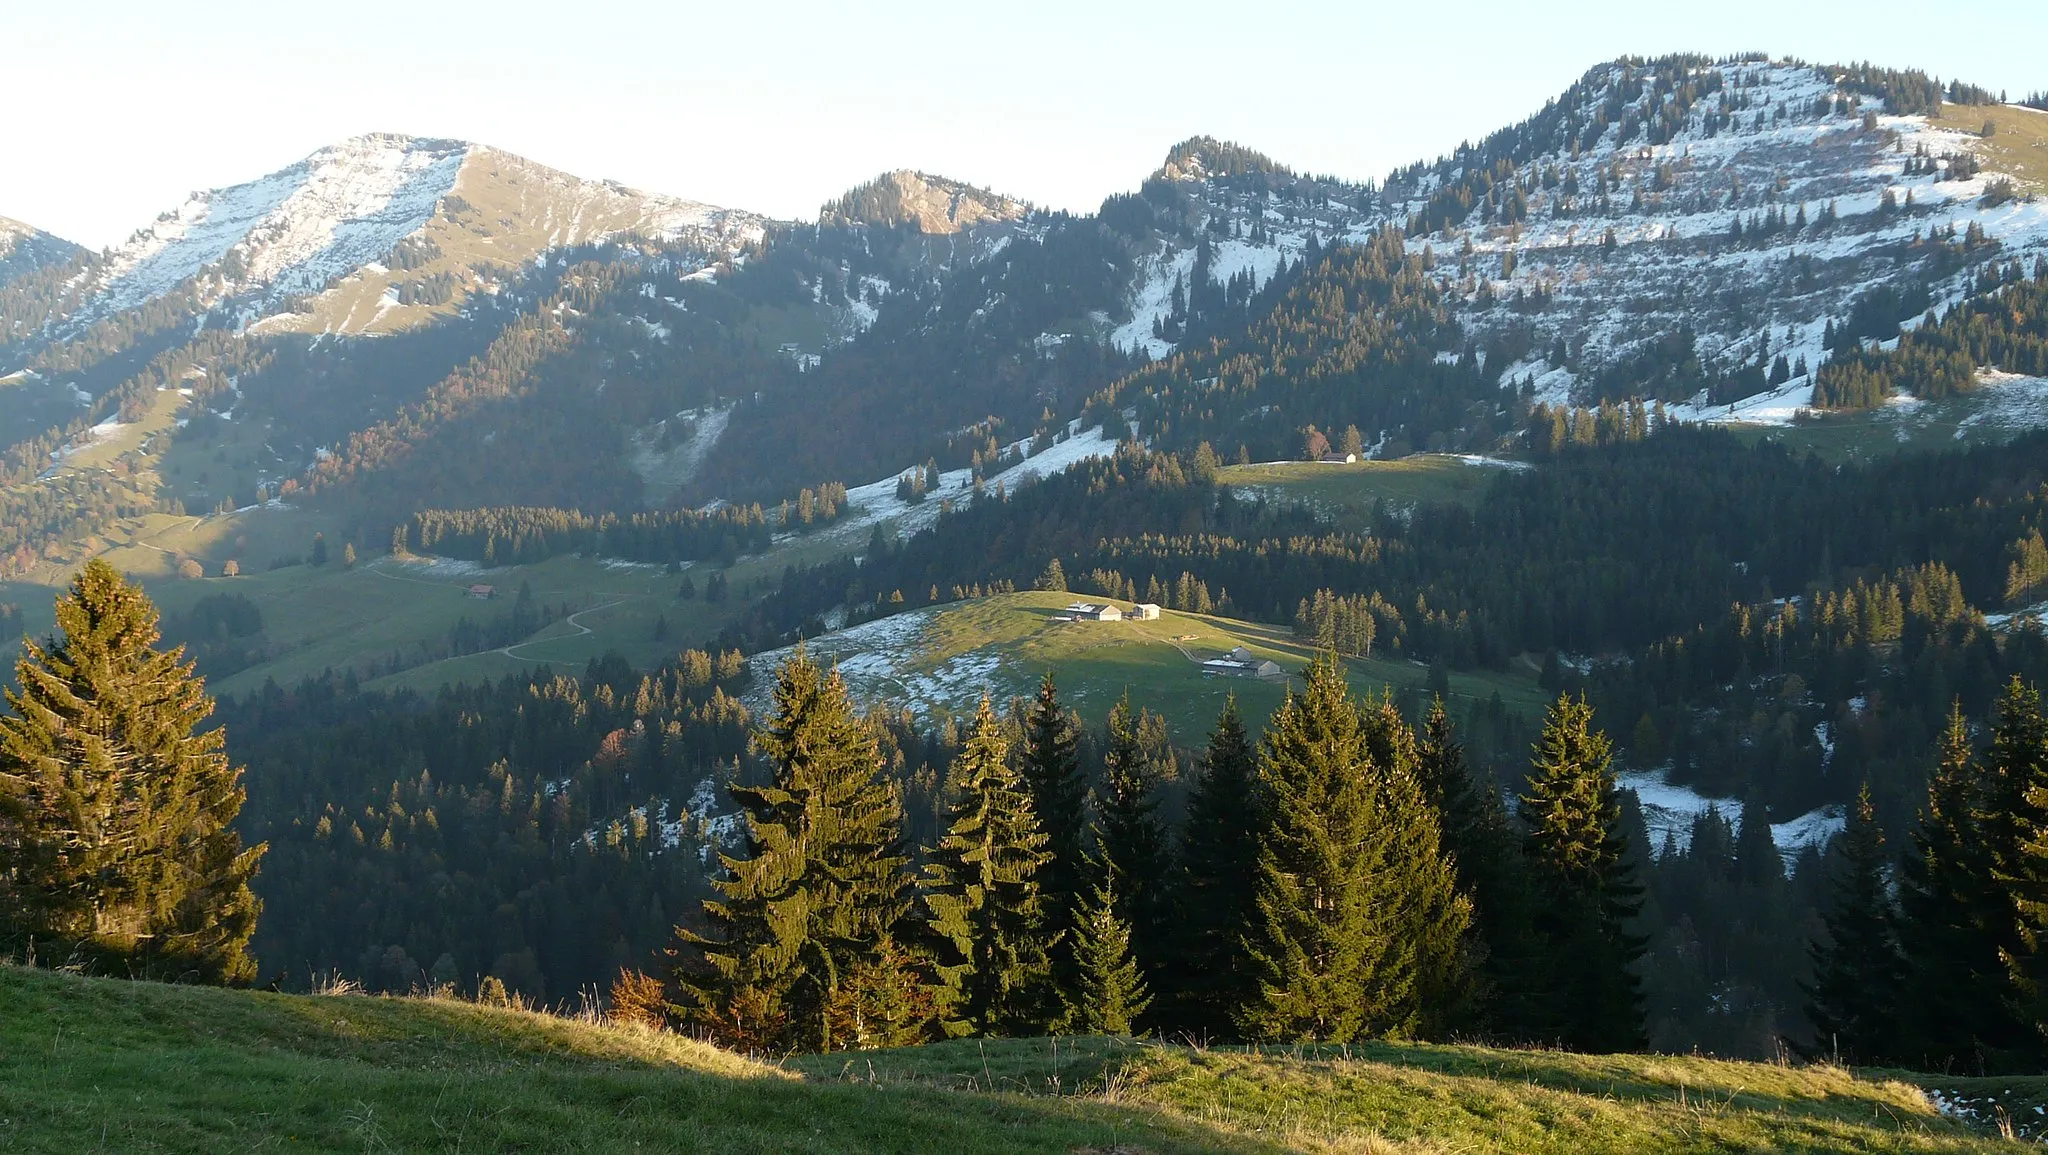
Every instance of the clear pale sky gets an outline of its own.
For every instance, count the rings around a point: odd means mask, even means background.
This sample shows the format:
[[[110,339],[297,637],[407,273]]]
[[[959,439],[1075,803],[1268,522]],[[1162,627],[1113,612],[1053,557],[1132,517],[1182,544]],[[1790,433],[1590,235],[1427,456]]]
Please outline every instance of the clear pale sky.
[[[1023,3],[573,2],[433,3],[100,3],[93,0],[5,0],[0,14],[0,212],[95,247],[114,243],[195,189],[250,180],[350,134],[387,131],[478,140],[575,173],[786,218],[806,217],[843,189],[893,167],[923,168],[1054,207],[1091,211],[1106,194],[1135,188],[1174,142],[1200,132],[1240,141],[1302,170],[1369,179],[1531,114],[1593,64],[1624,54],[1768,52],[1830,62],[1867,59],[2021,93],[2048,87],[2048,0],[1648,0],[1420,0]]]

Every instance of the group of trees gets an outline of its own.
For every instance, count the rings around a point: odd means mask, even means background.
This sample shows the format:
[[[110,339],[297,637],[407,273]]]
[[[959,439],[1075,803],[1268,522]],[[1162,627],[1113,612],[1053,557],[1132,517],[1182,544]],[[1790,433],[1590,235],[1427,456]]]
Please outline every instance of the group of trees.
[[[1868,408],[1902,392],[1930,400],[1972,390],[1980,366],[2029,375],[2048,374],[2048,262],[2037,262],[2030,278],[2018,261],[1990,267],[1978,281],[1976,294],[1938,318],[1901,335],[1895,319],[1886,335],[1899,337],[1895,349],[1846,349],[1821,368],[1816,380],[1815,404],[1839,408]]]
[[[906,836],[904,805],[873,731],[854,711],[842,680],[798,651],[778,672],[773,713],[754,738],[768,781],[732,790],[747,825],[738,845],[724,852],[702,922],[679,927],[671,1012],[681,1024],[730,1044],[767,1052],[900,1045],[946,1036],[1160,1028],[1220,1038],[1334,1041],[1472,1031],[1606,1049],[1640,1045],[1643,1018],[1634,964],[1643,944],[1627,926],[1641,896],[1627,855],[1609,746],[1584,703],[1560,699],[1550,715],[1516,819],[1502,808],[1498,787],[1471,774],[1440,704],[1418,736],[1388,700],[1354,700],[1333,657],[1315,663],[1254,744],[1231,702],[1219,718],[1186,799],[1186,817],[1177,839],[1158,813],[1172,754],[1125,702],[1110,714],[1099,777],[1084,776],[1073,719],[1060,707],[1050,674],[1019,723],[1008,726],[985,698],[953,760],[939,796],[942,830],[922,847]]]
[[[1444,502],[1382,512],[1343,529],[1318,520],[1309,510],[1241,498],[1217,480],[1213,454],[1183,457],[1131,448],[938,519],[936,526],[907,540],[877,541],[864,557],[790,571],[726,644],[737,644],[752,631],[786,640],[834,606],[871,604],[883,611],[945,599],[955,588],[1035,582],[1051,558],[1095,588],[1176,590],[1185,573],[1246,617],[1288,625],[1317,591],[1379,597],[1402,612],[1401,653],[1458,667],[1502,667],[1519,652],[1632,652],[1725,617],[1731,604],[1753,605],[1814,587],[1841,592],[1932,557],[1948,566],[1972,606],[2004,605],[2009,543],[2027,536],[2048,510],[2034,470],[2042,439],[1837,468],[1769,442],[1747,447],[1725,432],[1673,425],[1641,441],[1571,451],[1537,471],[1500,471],[1473,508]]]
[[[706,512],[678,509],[626,514],[590,514],[572,509],[517,507],[468,510],[419,510],[394,534],[394,550],[412,549],[496,565],[533,563],[564,554],[579,553],[648,562],[730,559],[767,548],[774,528],[759,504],[726,506]],[[827,507],[835,518],[844,507],[843,487],[838,488],[838,504]]]
[[[1095,733],[1062,708],[1048,676],[1037,698],[933,734],[886,710],[858,714],[838,677],[799,654],[779,671],[773,713],[761,724],[723,691],[744,668],[695,651],[651,676],[601,662],[577,679],[544,675],[420,699],[361,693],[331,678],[257,695],[224,711],[263,787],[248,803],[188,666],[156,649],[155,615],[137,588],[95,563],[58,604],[58,637],[26,647],[0,728],[0,848],[5,850],[5,948],[18,956],[163,977],[235,982],[256,977],[253,948],[288,983],[340,968],[381,990],[471,984],[486,976],[537,999],[640,967],[671,938],[675,1021],[760,1050],[877,1046],[968,1034],[1149,1030],[1264,1040],[1466,1034],[1596,1049],[1695,1045],[1752,1054],[1774,1037],[1859,1060],[2000,1070],[2038,1061],[2041,908],[2048,858],[2048,728],[2035,692],[2009,682],[1986,743],[1953,716],[1898,865],[1868,788],[1834,852],[1805,854],[1788,880],[1760,797],[1743,803],[1739,826],[1710,811],[1654,858],[1587,701],[1563,697],[1552,708],[1510,811],[1496,782],[1471,768],[1440,703],[1413,727],[1390,699],[1353,699],[1333,658],[1318,661],[1256,741],[1229,705],[1188,773],[1159,719],[1121,704]],[[1781,613],[1741,646],[1885,645],[1966,625],[1956,577],[1932,565],[1818,607],[1808,628]],[[253,614],[230,594],[189,612],[185,628],[229,637]],[[1780,946],[1824,914],[1810,969],[1784,965]],[[710,783],[731,782],[744,826],[709,822]]]
[[[1888,849],[1866,790],[1853,807],[1843,846],[1844,865],[1827,923],[1828,937],[1815,948],[1811,989],[1817,1049],[1866,1062],[1906,1063],[1929,1069],[2036,1070],[2047,1047],[2048,1005],[2043,1003],[2048,887],[2048,726],[2038,691],[2014,679],[2002,695],[1988,741],[1979,750],[1959,710],[1951,717],[1909,847],[1896,859]]]

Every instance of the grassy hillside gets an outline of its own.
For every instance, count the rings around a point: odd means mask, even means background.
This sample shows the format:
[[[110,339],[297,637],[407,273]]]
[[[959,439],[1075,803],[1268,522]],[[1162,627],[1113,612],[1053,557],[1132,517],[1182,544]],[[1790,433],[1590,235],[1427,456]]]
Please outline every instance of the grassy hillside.
[[[1256,1053],[1089,1039],[959,1042],[909,1050],[823,1056],[779,1064],[759,1063],[677,1037],[444,1000],[282,995],[161,986],[0,967],[0,1150],[202,1152],[229,1150],[402,1151],[1219,1152],[1993,1151],[1998,1141],[1940,1113],[1910,1079],[1864,1076],[1834,1067],[1801,1068],[1650,1056],[1604,1057],[1403,1044]],[[2030,1116],[2042,1079],[2004,1086],[2008,1109]]]
[[[1071,593],[1017,592],[909,612],[808,641],[812,654],[839,663],[858,697],[890,701],[937,714],[969,711],[985,688],[999,700],[1030,693],[1047,668],[1056,671],[1063,698],[1090,719],[1103,717],[1128,687],[1134,703],[1161,713],[1185,739],[1203,733],[1213,723],[1227,695],[1236,692],[1248,722],[1257,725],[1278,705],[1314,652],[1281,627],[1168,610],[1153,621],[1065,622],[1056,620],[1065,606],[1088,597]],[[1451,696],[1484,699],[1498,692],[1511,711],[1539,714],[1545,699],[1530,670],[1503,674],[1452,673]],[[1351,684],[1362,694],[1425,684],[1429,670],[1403,658],[1347,660]],[[1271,681],[1204,676],[1199,663],[1239,646],[1278,663],[1289,676]],[[781,651],[755,657],[757,694],[764,694]]]
[[[1940,126],[1978,137],[1987,123],[1996,129],[1993,135],[1972,142],[1988,169],[2011,176],[2018,191],[2039,193],[2048,190],[2048,113],[2018,105],[1977,106],[1945,103],[1933,122]]]
[[[1443,454],[1419,454],[1392,460],[1369,460],[1346,465],[1312,462],[1278,462],[1228,467],[1219,472],[1222,483],[1246,496],[1263,496],[1271,500],[1298,503],[1347,527],[1360,527],[1378,501],[1395,506],[1448,502],[1475,506],[1494,477],[1520,464]]]
[[[1731,425],[1737,435],[1753,440],[1774,439],[1800,453],[1811,451],[1831,462],[1873,461],[1901,453],[1937,452],[1965,445],[2001,444],[2048,423],[2048,385],[2037,379],[1986,373],[1978,390],[1933,402],[1901,397],[1883,408],[1826,413],[1788,426]]]
[[[377,686],[431,690],[447,683],[498,678],[543,665],[580,668],[593,658],[615,650],[640,667],[653,667],[685,647],[701,645],[746,608],[742,592],[753,582],[774,583],[785,565],[829,556],[845,543],[796,536],[725,571],[734,593],[724,604],[678,597],[679,580],[658,566],[564,556],[536,564],[490,568],[432,559],[393,560],[385,549],[365,543],[358,566],[345,570],[335,525],[319,514],[286,507],[191,518],[159,514],[121,522],[107,535],[14,581],[0,582],[0,603],[22,606],[32,633],[50,629],[52,599],[88,557],[98,554],[141,582],[166,614],[182,613],[208,594],[235,593],[251,599],[263,614],[262,663],[214,681],[215,692],[234,696],[259,688],[268,677],[285,686],[328,669],[362,673],[397,652],[408,668],[369,680]],[[575,614],[574,624],[558,619],[517,645],[418,665],[418,644],[439,641],[464,618],[480,624],[508,611],[522,583],[541,605]],[[330,564],[271,567],[279,559],[304,557],[321,531],[328,533]],[[491,583],[501,596],[487,603],[465,597],[471,583]],[[187,558],[200,562],[207,577],[180,580],[177,564]],[[243,568],[240,577],[221,577],[222,565],[232,557]],[[700,569],[693,579],[701,592],[707,577]]]

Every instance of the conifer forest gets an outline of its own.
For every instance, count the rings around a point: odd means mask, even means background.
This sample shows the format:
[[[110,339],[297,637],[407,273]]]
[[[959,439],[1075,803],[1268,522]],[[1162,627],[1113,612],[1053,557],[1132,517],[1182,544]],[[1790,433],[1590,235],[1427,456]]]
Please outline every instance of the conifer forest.
[[[80,1149],[103,1114],[140,1150],[294,1143],[300,1121],[140,1088],[134,1106],[84,1109],[146,1043],[98,1043],[105,1069],[54,1062],[101,980],[146,993],[101,1016],[136,1034],[354,996],[468,1058],[379,1057],[386,1068],[692,1072],[737,1098],[567,1090],[563,1119],[618,1096],[684,1113],[679,1149],[924,1150],[897,1116],[818,1105],[810,1134],[772,1132],[757,1103],[795,1087],[919,1108],[970,1092],[1012,1114],[933,1124],[966,1150],[1442,1150],[1713,1149],[1944,1150],[2047,1133],[2048,1012],[2048,97],[1914,70],[1752,54],[1622,57],[1590,68],[1518,121],[1372,179],[1309,174],[1243,144],[1196,135],[1093,208],[1051,207],[929,172],[894,170],[781,218],[583,178],[481,143],[380,133],[351,137],[257,180],[205,191],[99,250],[0,216],[0,847],[0,1148]],[[470,1133],[388,1087],[306,1133],[315,1146],[455,1150]],[[632,1105],[593,1123],[482,1123],[499,1149],[619,1149],[639,1143]],[[244,1082],[208,1048],[274,1037],[226,1028],[183,1047],[213,1086]],[[1421,1122],[1347,1097],[1397,1085],[1434,1103]],[[368,1062],[369,1028],[308,1061]],[[1604,1116],[1601,1096],[1684,1116]]]

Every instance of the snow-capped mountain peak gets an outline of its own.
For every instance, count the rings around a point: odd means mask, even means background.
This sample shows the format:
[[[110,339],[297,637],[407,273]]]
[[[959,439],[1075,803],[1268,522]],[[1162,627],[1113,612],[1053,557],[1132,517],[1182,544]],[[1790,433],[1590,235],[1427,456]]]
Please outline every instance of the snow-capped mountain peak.
[[[272,331],[388,332],[457,306],[488,268],[515,269],[551,249],[631,234],[670,239],[686,234],[703,236],[711,248],[729,251],[761,234],[762,218],[601,181],[585,180],[487,146],[452,140],[375,132],[348,138],[261,178],[222,188],[198,191],[91,263],[70,287],[73,304],[58,323],[58,336],[174,293],[189,292],[194,310],[231,309],[236,320]],[[431,278],[441,282],[429,304],[396,288]],[[400,269],[386,264],[402,241],[409,245]]]
[[[16,220],[0,216],[0,285],[37,269],[71,260],[82,252],[78,246]]]

